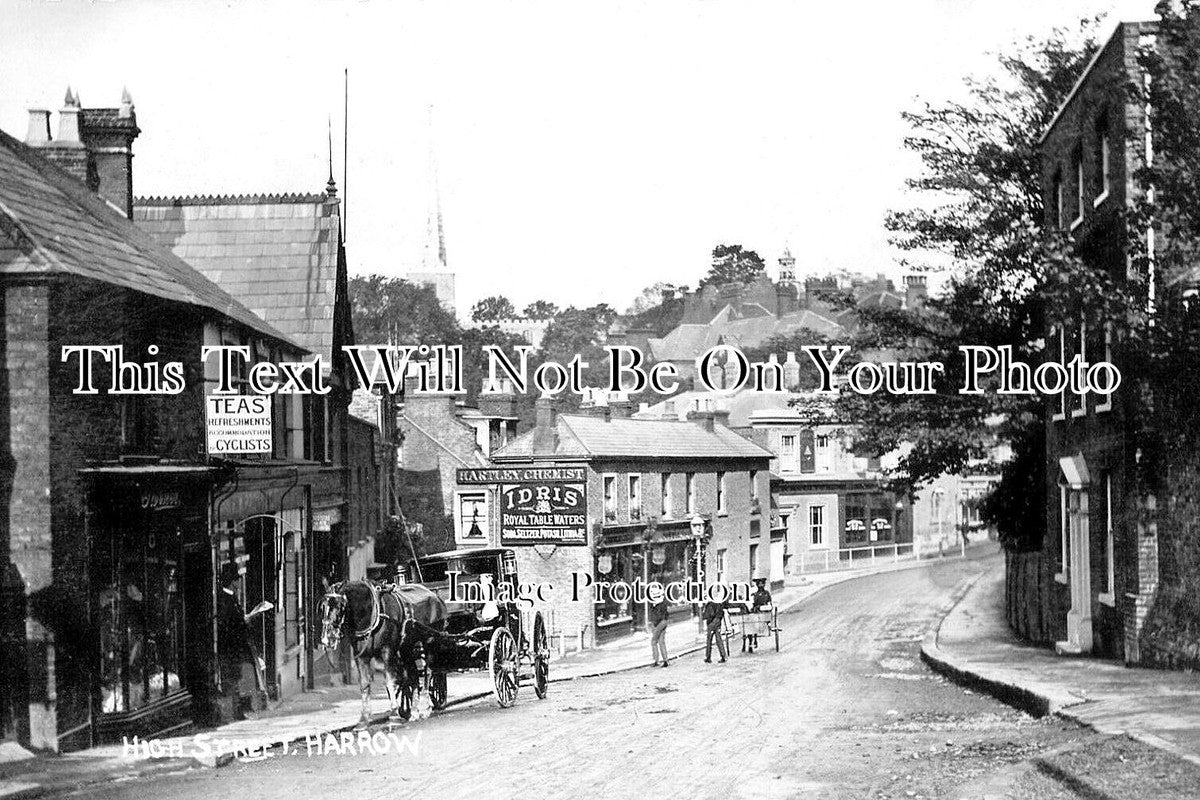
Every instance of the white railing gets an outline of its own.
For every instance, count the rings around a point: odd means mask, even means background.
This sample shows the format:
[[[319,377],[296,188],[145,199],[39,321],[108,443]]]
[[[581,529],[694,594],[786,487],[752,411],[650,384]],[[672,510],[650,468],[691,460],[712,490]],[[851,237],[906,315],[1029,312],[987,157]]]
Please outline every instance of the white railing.
[[[916,543],[899,543],[851,548],[816,550],[805,551],[793,557],[794,561],[791,567],[793,574],[806,574],[865,568],[931,557],[952,557],[965,555],[965,547],[961,541],[955,545],[935,551],[922,552]]]

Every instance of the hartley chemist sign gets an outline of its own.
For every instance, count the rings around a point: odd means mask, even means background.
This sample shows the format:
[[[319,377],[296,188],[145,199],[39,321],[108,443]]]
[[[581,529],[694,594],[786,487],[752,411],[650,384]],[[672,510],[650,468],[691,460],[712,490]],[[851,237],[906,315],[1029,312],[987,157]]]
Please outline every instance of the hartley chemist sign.
[[[578,467],[534,467],[530,468],[497,468],[459,469],[457,475],[459,484],[498,485],[500,495],[500,536],[502,545],[532,545],[536,544],[587,545],[586,469]]]

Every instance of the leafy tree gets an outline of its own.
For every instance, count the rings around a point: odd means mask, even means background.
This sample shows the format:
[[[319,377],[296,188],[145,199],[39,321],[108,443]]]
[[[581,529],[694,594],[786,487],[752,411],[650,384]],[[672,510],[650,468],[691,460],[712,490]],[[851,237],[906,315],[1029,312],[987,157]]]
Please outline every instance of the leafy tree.
[[[544,320],[551,319],[559,313],[559,307],[554,303],[544,300],[538,300],[526,306],[523,312],[525,317],[537,320]]]
[[[921,309],[862,308],[852,353],[886,352],[898,360],[941,361],[948,371],[936,395],[840,394],[832,416],[855,425],[847,431],[857,452],[872,455],[899,450],[903,456],[893,477],[895,485],[913,487],[942,474],[964,471],[971,462],[987,458],[991,443],[1010,443],[1025,472],[1004,471],[998,496],[1018,497],[1020,487],[1044,485],[1044,452],[1037,432],[1044,423],[1044,400],[1037,396],[956,393],[963,382],[963,359],[958,345],[1012,346],[1013,358],[1039,364],[1045,344],[1046,307],[1064,307],[1066,292],[1095,288],[1097,279],[1088,277],[1080,259],[1062,241],[1050,242],[1060,257],[1048,259],[1037,152],[1038,140],[1094,52],[1096,21],[1085,21],[1077,32],[1054,31],[1046,40],[1028,40],[1000,59],[1000,76],[967,81],[968,99],[962,102],[929,103],[903,116],[912,130],[904,144],[921,159],[922,173],[906,183],[923,200],[915,207],[890,213],[886,222],[894,243],[918,261],[909,267],[934,270],[949,259],[958,270],[940,297],[930,298]],[[1041,527],[1028,528],[1044,507],[1036,498],[1023,506],[987,507],[1004,537],[1041,539]]]
[[[478,301],[472,308],[471,317],[474,322],[480,323],[497,322],[503,319],[516,316],[516,309],[512,302],[503,296],[491,296]]]
[[[738,282],[748,284],[765,271],[765,261],[754,251],[745,249],[740,245],[726,245],[722,244],[715,247],[712,254],[712,264],[707,274],[700,284],[701,287],[711,283],[719,285]]]
[[[402,279],[373,274],[352,277],[348,283],[352,306],[352,322],[356,340],[359,344],[369,345],[393,343],[403,345],[457,343],[459,328],[454,316],[443,308],[432,286],[411,283]]]

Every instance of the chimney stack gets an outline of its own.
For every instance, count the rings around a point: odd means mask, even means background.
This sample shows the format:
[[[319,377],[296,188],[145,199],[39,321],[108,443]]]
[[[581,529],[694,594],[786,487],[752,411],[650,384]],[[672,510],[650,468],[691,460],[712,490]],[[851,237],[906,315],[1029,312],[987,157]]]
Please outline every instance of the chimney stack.
[[[538,455],[551,455],[556,452],[558,443],[557,424],[557,410],[553,398],[538,398],[535,403],[535,425],[533,435],[533,454]]]
[[[25,143],[33,147],[41,147],[50,142],[50,125],[49,121],[50,111],[45,109],[31,108],[29,112],[29,122]]]
[[[905,308],[911,310],[919,309],[923,306],[927,297],[927,289],[926,276],[922,275],[908,275],[904,277],[905,293]]]
[[[134,103],[128,89],[123,89],[119,108],[81,109],[79,135],[89,154],[89,186],[108,202],[125,213],[127,217],[132,217],[133,207],[132,164],[132,143],[139,134]]]
[[[80,138],[80,106],[78,97],[74,95],[70,87],[68,87],[62,108],[59,113],[59,125],[57,142],[59,146],[70,146],[83,147]]]
[[[694,410],[687,413],[687,421],[692,422],[698,425],[704,430],[708,432],[714,432],[717,425],[728,427],[730,412],[721,410]]]

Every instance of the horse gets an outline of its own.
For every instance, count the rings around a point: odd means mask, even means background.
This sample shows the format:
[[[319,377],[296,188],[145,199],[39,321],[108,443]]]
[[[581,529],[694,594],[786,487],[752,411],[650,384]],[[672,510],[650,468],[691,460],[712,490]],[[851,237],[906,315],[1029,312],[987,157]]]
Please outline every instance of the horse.
[[[342,581],[331,586],[322,601],[322,645],[329,654],[337,651],[344,637],[350,638],[352,653],[357,665],[363,711],[357,727],[363,728],[370,723],[369,704],[374,660],[382,661],[393,718],[408,718],[421,690],[419,679],[427,670],[425,647],[429,639],[444,628],[447,615],[445,602],[430,589],[415,583],[381,588],[369,580]],[[406,709],[403,699],[411,701]]]

